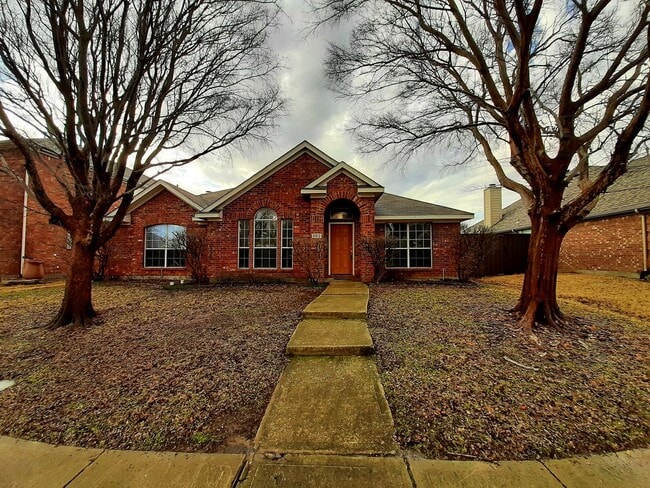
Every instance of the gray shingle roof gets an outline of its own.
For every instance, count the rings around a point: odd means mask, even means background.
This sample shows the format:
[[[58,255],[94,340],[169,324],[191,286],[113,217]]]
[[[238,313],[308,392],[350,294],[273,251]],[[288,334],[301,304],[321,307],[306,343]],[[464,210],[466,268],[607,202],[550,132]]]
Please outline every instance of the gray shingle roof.
[[[456,217],[460,220],[466,220],[472,218],[472,214],[464,211],[403,197],[388,193],[383,193],[375,205],[375,212],[377,217],[404,216],[409,216],[413,217],[422,216],[445,216]]]
[[[635,209],[650,208],[650,155],[629,162],[627,172],[613,183],[609,189],[600,197],[597,204],[592,211],[586,218],[587,220],[628,213],[633,213]],[[523,201],[519,200],[503,209],[503,217],[490,229],[496,233],[501,233],[530,229],[530,222]],[[565,193],[565,202],[577,195],[579,190],[576,182],[570,184]],[[594,167],[592,170],[595,177],[604,167]],[[474,226],[483,225],[482,220]]]
[[[231,190],[232,189],[227,189],[203,193],[198,195],[188,191],[176,186],[175,188],[189,199],[197,203],[199,207],[203,208],[207,206]]]

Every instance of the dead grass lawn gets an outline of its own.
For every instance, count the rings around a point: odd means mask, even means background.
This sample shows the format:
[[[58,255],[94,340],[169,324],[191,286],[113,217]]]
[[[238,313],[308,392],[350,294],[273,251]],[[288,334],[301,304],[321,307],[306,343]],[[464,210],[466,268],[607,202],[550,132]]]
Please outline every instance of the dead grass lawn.
[[[558,297],[563,300],[577,302],[588,305],[600,310],[612,311],[637,318],[646,321],[650,321],[650,282],[633,279],[609,276],[571,273],[566,273],[558,275]],[[484,278],[480,282],[510,287],[519,291],[523,281],[523,275],[512,275]]]
[[[294,285],[228,286],[169,290],[158,284],[111,283],[94,286],[94,303],[101,315],[94,326],[87,329],[62,329],[51,331],[32,328],[54,315],[62,295],[62,287],[1,290],[0,295],[0,379],[16,379],[16,386],[0,393],[0,434],[47,442],[89,447],[126,449],[197,451],[241,450],[250,444],[285,362],[284,348],[299,319],[301,311],[319,292],[312,288]]]
[[[476,285],[384,284],[372,287],[369,309],[369,324],[377,349],[382,380],[395,421],[398,440],[403,448],[429,457],[451,459],[471,458],[492,460],[550,458],[644,447],[650,445],[650,331],[647,321],[629,320],[619,313],[608,313],[617,294],[587,295],[588,290],[602,290],[599,284],[587,284],[584,277],[578,277],[581,289],[569,292],[571,277],[562,276],[563,296],[569,293],[582,303],[562,301],[563,310],[572,317],[573,329],[564,333],[543,329],[537,332],[541,345],[534,345],[519,331],[516,321],[506,313],[516,300],[519,289],[485,283]],[[507,361],[505,357],[536,370],[526,369]],[[616,301],[617,310],[621,310],[626,302]]]

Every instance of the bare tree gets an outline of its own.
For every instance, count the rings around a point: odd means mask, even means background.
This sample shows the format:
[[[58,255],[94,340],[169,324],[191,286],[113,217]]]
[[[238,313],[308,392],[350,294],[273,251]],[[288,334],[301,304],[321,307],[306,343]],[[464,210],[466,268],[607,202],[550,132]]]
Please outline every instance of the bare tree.
[[[108,266],[110,260],[114,252],[114,248],[109,240],[96,251],[93,267],[93,272],[92,277],[93,281],[104,281],[105,277],[105,273]]]
[[[556,282],[560,247],[565,234],[591,211],[597,199],[626,169],[627,160],[648,141],[647,117],[650,106],[648,47],[650,3],[607,0],[482,0],[461,2],[454,0],[315,0],[314,7],[322,22],[350,19],[356,23],[348,46],[331,46],[327,67],[332,86],[342,94],[367,101],[355,129],[364,151],[394,150],[405,158],[438,142],[464,147],[465,162],[481,150],[503,186],[520,194],[531,220],[531,235],[527,270],[519,301],[513,309],[520,315],[523,328],[531,334],[535,323],[563,326],[566,321],[556,301]],[[569,178],[577,177],[581,191],[572,199],[563,199]],[[594,161],[605,166],[597,173],[589,170]]]
[[[185,164],[246,139],[263,137],[274,116],[283,104],[273,77],[277,66],[266,45],[266,35],[278,11],[274,1],[175,0],[170,2],[142,0],[37,0],[0,0],[0,133],[9,138],[24,155],[29,189],[54,222],[71,233],[74,247],[62,305],[50,328],[72,323],[85,324],[96,314],[91,301],[91,280],[95,252],[112,238],[122,221],[146,170]],[[47,142],[36,144],[28,136],[44,137]],[[114,212],[110,223],[102,225],[109,211]]]
[[[197,284],[206,284],[210,281],[207,267],[207,263],[211,256],[211,248],[208,241],[205,228],[201,229],[192,229],[173,234],[174,248],[184,250],[185,258],[186,263],[190,271],[190,276],[193,282]]]
[[[397,240],[392,238],[387,238],[384,236],[364,236],[360,239],[359,248],[362,255],[367,258],[373,268],[373,281],[378,284],[385,276],[387,269],[387,262],[391,259],[393,252],[397,245]]]
[[[324,274],[324,264],[327,253],[327,245],[324,239],[296,238],[293,242],[293,258],[296,263],[307,272],[309,280],[312,285],[317,285]]]

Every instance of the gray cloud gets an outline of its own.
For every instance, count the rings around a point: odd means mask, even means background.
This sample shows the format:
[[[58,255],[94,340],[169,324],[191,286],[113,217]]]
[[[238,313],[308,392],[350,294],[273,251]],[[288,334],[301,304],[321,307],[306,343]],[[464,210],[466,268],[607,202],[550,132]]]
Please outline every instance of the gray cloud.
[[[291,100],[287,115],[279,120],[277,131],[271,135],[271,144],[252,147],[226,155],[213,155],[183,168],[175,168],[166,174],[166,179],[195,192],[233,187],[302,141],[306,139],[337,160],[344,160],[386,187],[386,191],[475,213],[478,221],[483,215],[482,188],[497,181],[492,169],[484,163],[458,168],[448,166],[458,155],[447,147],[417,155],[406,166],[390,161],[386,154],[368,155],[356,152],[354,140],[346,127],[352,116],[350,101],[339,100],[326,86],[323,63],[328,41],[345,38],[350,28],[345,25],[330,29],[323,29],[305,38],[304,31],[309,21],[303,1],[285,0],[278,30],[272,35],[270,42],[285,67],[280,80],[285,94]],[[510,203],[519,197],[515,194],[504,192],[504,204]]]

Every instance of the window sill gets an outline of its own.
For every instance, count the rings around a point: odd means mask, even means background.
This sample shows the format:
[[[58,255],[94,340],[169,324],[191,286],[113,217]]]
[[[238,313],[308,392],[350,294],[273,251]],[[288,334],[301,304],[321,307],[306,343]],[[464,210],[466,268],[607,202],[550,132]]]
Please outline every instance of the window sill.
[[[390,270],[430,270],[433,268],[430,266],[428,267],[388,267],[385,269]]]
[[[145,269],[152,270],[160,270],[173,269],[177,270],[181,269],[185,269],[188,267],[159,267],[147,266],[142,267]]]

